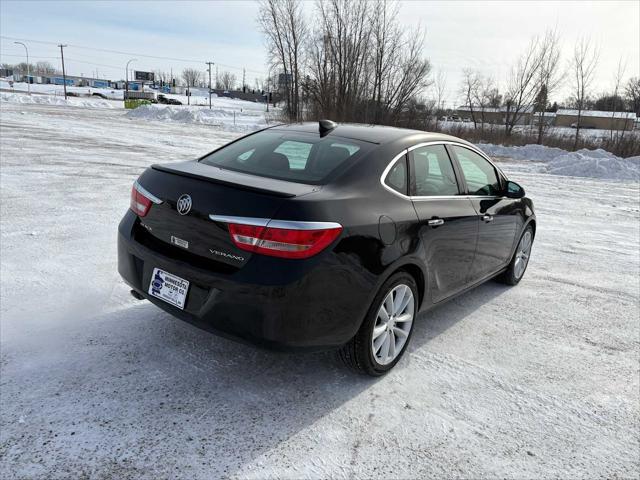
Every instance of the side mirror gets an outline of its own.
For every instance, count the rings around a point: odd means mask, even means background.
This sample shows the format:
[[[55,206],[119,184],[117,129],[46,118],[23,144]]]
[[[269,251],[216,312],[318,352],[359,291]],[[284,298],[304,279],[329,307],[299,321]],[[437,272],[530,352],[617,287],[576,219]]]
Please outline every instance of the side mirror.
[[[516,199],[522,198],[525,196],[525,192],[523,188],[517,183],[512,181],[508,181],[507,183],[505,195],[507,198],[511,198]]]

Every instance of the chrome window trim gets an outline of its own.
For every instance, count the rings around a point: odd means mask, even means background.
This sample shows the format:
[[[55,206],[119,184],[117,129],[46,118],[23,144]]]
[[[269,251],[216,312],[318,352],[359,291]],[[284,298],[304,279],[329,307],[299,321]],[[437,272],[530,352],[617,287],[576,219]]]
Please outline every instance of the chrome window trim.
[[[318,222],[306,221],[284,220],[251,217],[229,216],[210,214],[209,218],[214,221],[225,223],[235,223],[245,225],[285,229],[306,230],[318,230],[336,228],[342,228],[342,225],[336,222]]]
[[[164,200],[162,200],[151,193],[140,185],[137,179],[134,183],[134,188],[144,196],[149,199],[149,200],[155,204],[162,204]]]
[[[393,158],[384,170],[380,178],[380,182],[383,187],[390,192],[404,199],[412,201],[442,200],[447,199],[470,199],[474,198],[487,199],[505,198],[494,195],[467,195],[463,194],[446,196],[413,196],[405,195],[391,188],[385,183],[386,177],[395,164],[401,157],[418,148],[435,145],[452,145],[466,148],[477,153],[490,163],[503,178],[507,182],[508,180],[500,168],[483,152],[474,146],[465,144],[460,142],[444,140],[437,140],[439,141],[425,142],[417,144],[404,150]]]
[[[387,185],[385,181],[390,171],[395,165],[395,163],[408,153],[407,148],[400,153],[395,156],[387,166],[383,172],[380,179],[381,184],[385,189],[394,194],[402,198],[406,199],[410,199],[410,197],[394,189]]]

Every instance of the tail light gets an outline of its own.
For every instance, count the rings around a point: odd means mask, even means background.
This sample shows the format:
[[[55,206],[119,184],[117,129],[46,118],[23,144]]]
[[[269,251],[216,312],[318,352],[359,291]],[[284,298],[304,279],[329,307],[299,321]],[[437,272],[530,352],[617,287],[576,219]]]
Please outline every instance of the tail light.
[[[141,217],[146,216],[153,204],[161,204],[163,201],[156,197],[146,190],[136,181],[133,185],[131,193],[130,207],[132,211]]]
[[[240,249],[252,252],[276,257],[297,259],[308,258],[322,251],[336,239],[342,230],[342,226],[336,223],[314,222],[296,222],[274,221],[264,226],[230,223],[228,225],[233,243]],[[292,228],[279,228],[290,225]]]

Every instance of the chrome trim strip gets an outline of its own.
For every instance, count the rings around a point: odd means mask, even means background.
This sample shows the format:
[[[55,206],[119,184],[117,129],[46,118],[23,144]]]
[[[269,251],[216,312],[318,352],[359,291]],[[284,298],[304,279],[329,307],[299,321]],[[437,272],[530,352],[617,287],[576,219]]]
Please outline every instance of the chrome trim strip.
[[[134,188],[144,196],[149,199],[149,200],[155,204],[162,204],[164,200],[162,200],[151,193],[147,190],[142,187],[137,180],[134,183]]]
[[[329,229],[342,228],[341,224],[334,222],[315,222],[299,221],[277,220],[271,220],[268,225],[268,227],[273,228],[293,229],[298,230],[318,230]]]
[[[413,201],[439,200],[448,199],[466,199],[477,198],[486,199],[505,198],[492,195],[469,195],[433,196],[410,196],[400,193],[388,186],[385,182],[386,177],[391,169],[400,158],[413,150],[424,146],[439,145],[454,145],[469,149],[480,155],[488,161],[503,177],[506,182],[508,178],[502,171],[486,154],[474,146],[454,141],[438,140],[439,141],[425,142],[417,144],[404,150],[393,158],[382,173],[380,180],[381,185],[390,192],[402,198]]]
[[[229,216],[209,214],[209,218],[213,221],[225,223],[236,223],[246,225],[258,226],[265,227],[269,223],[270,219],[264,218],[249,217]]]
[[[303,230],[317,230],[335,228],[342,228],[341,224],[334,222],[319,222],[284,220],[251,217],[229,216],[210,214],[209,218],[214,221],[225,223],[235,223],[244,225],[248,225],[264,227],[268,226],[272,228]]]

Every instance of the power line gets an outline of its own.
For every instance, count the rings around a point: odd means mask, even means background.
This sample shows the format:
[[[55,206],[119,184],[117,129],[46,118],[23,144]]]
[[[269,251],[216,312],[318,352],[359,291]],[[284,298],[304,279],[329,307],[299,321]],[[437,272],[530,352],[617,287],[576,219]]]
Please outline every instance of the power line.
[[[118,50],[106,49],[69,44],[67,47],[72,48],[82,49],[102,52],[105,53],[111,53],[120,55],[135,56],[155,59],[189,63],[201,63],[203,60],[187,59],[181,58],[160,56],[144,54],[140,53],[126,52]],[[11,40],[19,40],[50,45],[56,45],[56,42],[42,41],[40,40],[26,39],[4,36],[0,36],[0,38]],[[243,70],[243,67],[240,67],[219,63],[217,64],[223,67],[239,70]],[[250,72],[265,75],[265,72],[249,69],[245,69]]]

